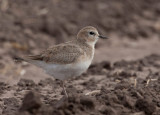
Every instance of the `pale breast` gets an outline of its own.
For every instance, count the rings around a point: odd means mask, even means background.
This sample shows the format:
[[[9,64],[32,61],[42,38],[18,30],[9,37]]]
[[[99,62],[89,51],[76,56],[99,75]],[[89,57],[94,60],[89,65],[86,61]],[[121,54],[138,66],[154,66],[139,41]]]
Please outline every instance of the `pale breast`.
[[[44,69],[45,69],[46,73],[52,76],[57,79],[63,80],[67,79],[71,77],[75,77],[80,75],[87,70],[90,64],[91,64],[91,60],[86,60],[88,61],[82,61],[77,63],[71,64],[62,65],[56,64],[47,64]]]

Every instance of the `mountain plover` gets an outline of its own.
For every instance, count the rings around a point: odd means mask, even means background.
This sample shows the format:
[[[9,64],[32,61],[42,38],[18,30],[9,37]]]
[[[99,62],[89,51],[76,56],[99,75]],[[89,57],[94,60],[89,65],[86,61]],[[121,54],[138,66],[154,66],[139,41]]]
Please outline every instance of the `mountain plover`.
[[[96,28],[95,28],[91,26],[86,26],[88,27],[85,27],[78,32],[77,37],[75,40],[68,42],[55,45],[49,48],[38,55],[35,55],[25,56],[21,58],[15,58],[18,60],[25,61],[35,65],[45,70],[47,74],[51,75],[52,76],[57,79],[61,80],[62,82],[63,91],[68,98],[68,95],[65,89],[64,85],[64,81],[68,79],[69,78],[76,76],[80,76],[81,74],[87,70],[91,63],[93,59],[95,50],[95,45],[97,41],[100,38],[105,39],[108,37],[104,37],[100,35],[99,34]]]

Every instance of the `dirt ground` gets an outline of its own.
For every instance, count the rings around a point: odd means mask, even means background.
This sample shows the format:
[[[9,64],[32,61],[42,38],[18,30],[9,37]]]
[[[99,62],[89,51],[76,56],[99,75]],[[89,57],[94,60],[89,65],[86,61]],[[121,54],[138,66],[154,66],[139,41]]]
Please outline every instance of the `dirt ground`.
[[[120,0],[44,0],[0,0],[0,114],[7,115],[90,115],[160,115],[160,32],[160,0],[139,0],[135,1],[127,0],[128,1]],[[27,63],[16,63],[13,59],[13,57],[38,53],[49,46],[70,40],[75,39],[78,30],[87,25],[92,25],[98,29],[100,33],[110,38],[107,40],[99,40],[96,46],[95,56],[92,64],[86,73],[78,77],[72,78],[66,82],[67,91],[69,95],[69,99],[65,98],[59,81],[47,75],[40,69]]]

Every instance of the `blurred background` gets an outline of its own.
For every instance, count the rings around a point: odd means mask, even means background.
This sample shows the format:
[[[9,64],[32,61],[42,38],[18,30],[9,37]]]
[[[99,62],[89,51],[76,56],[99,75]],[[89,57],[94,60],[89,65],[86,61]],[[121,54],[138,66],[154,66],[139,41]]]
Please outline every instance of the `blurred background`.
[[[101,34],[110,38],[109,40],[99,40],[96,46],[96,51],[94,61],[93,63],[97,63],[106,60],[112,63],[119,60],[133,60],[138,59],[151,54],[160,54],[160,1],[158,0],[100,0],[0,0],[0,80],[4,81],[9,78],[16,81],[21,77],[34,79],[45,78],[44,76],[49,77],[46,75],[36,67],[24,63],[20,64],[15,63],[12,58],[15,56],[19,56],[32,54],[36,54],[40,52],[49,46],[75,39],[78,31],[85,26],[91,25],[95,27],[99,30]],[[39,71],[38,76],[35,71]]]
[[[34,105],[40,97],[33,94],[33,102],[27,97],[28,106],[23,99],[25,94],[31,90],[38,91],[43,103],[42,104],[38,103],[42,108],[42,113],[46,115],[50,111],[60,111],[54,108],[55,105],[63,95],[59,82],[47,75],[39,68],[27,63],[18,63],[13,60],[13,57],[33,54],[37,54],[50,46],[75,39],[77,34],[80,29],[86,26],[95,26],[99,31],[99,33],[111,39],[99,40],[96,46],[95,56],[92,64],[87,73],[67,81],[66,86],[68,92],[74,94],[73,102],[67,102],[63,104],[61,99],[60,101],[60,105],[68,113],[72,109],[73,114],[79,111],[79,115],[86,113],[101,114],[124,115],[150,115],[154,112],[154,115],[159,115],[160,111],[160,29],[160,0],[0,0],[0,114],[11,115],[19,110],[19,108],[32,109],[36,112]],[[77,103],[78,95],[84,96],[86,93],[97,90],[100,92],[97,96],[91,96],[95,101],[83,99],[85,106],[81,104]],[[93,109],[87,109],[88,106]],[[25,112],[25,115],[31,115]],[[94,109],[94,102],[96,106]]]

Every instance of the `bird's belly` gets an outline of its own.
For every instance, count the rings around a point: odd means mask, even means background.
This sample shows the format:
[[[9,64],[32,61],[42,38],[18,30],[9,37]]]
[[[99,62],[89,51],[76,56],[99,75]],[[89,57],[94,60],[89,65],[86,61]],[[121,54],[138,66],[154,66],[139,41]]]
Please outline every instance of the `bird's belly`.
[[[57,79],[63,80],[67,79],[71,77],[75,77],[80,75],[87,70],[90,64],[91,64],[91,60],[86,60],[88,61],[82,61],[77,63],[71,64],[62,65],[58,64],[49,64],[49,65],[47,64],[45,68],[47,74],[51,75],[52,76]]]

